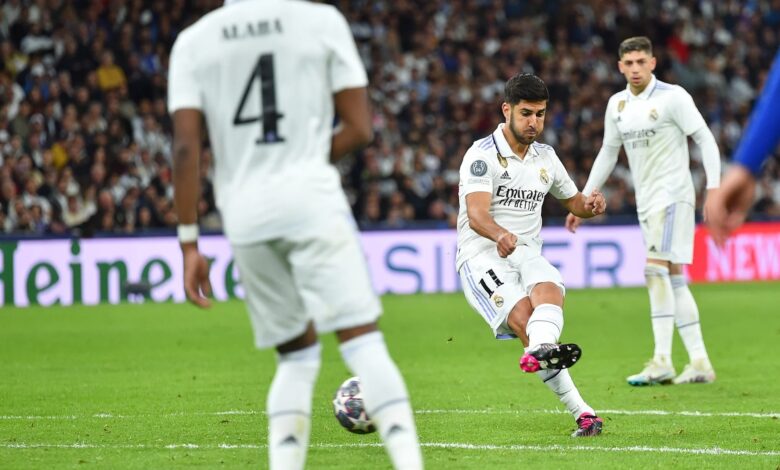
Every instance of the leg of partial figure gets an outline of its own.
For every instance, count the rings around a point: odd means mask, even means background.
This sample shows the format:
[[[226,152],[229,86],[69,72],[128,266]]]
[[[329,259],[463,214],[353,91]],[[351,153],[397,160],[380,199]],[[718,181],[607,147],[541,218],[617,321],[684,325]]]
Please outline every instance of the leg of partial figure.
[[[342,356],[351,371],[360,378],[367,412],[376,424],[387,451],[396,469],[412,470],[424,468],[412,410],[404,381],[396,365],[390,356],[380,331],[371,331],[343,342],[340,347]]]
[[[320,356],[321,346],[319,342],[305,348],[290,352],[277,354],[277,369],[267,397],[267,412],[269,427],[269,457],[271,470],[304,469],[311,425],[312,396],[321,361]],[[296,393],[289,393],[292,389]]]

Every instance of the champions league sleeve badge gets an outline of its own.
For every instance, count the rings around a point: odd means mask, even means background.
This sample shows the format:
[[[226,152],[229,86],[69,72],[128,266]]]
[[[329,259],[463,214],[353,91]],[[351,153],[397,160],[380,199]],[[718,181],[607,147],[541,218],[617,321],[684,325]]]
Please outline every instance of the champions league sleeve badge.
[[[484,176],[487,172],[487,163],[482,160],[476,160],[471,164],[470,169],[471,174],[478,177]]]

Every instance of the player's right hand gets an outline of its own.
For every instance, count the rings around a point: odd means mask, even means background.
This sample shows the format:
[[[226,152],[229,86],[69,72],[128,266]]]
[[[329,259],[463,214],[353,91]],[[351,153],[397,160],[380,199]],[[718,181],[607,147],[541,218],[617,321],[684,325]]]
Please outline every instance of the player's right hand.
[[[211,287],[209,277],[209,264],[205,257],[199,252],[196,244],[187,243],[182,245],[184,290],[188,301],[201,308],[208,308],[212,305],[207,297],[211,295]]]
[[[582,218],[578,217],[571,213],[566,216],[565,225],[566,229],[572,233],[575,233],[582,221]]]
[[[500,257],[505,258],[514,252],[517,244],[517,236],[510,232],[506,231],[499,235],[496,241],[497,245],[497,249]]]

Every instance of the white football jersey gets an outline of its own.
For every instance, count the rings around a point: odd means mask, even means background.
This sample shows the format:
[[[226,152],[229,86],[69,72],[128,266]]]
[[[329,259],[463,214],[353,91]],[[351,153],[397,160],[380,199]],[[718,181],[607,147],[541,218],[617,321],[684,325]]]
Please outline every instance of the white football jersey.
[[[205,116],[215,160],[215,181],[216,203],[222,214],[225,232],[233,244],[246,244],[276,238],[327,222],[336,213],[349,214],[349,207],[340,184],[340,176],[329,160],[334,121],[333,94],[341,90],[367,86],[367,77],[345,17],[332,6],[293,0],[247,0],[231,3],[208,14],[179,34],[171,52],[169,71],[168,104],[169,112],[187,108],[201,110]]]
[[[483,251],[496,248],[495,242],[480,235],[469,227],[465,196],[474,192],[488,192],[492,194],[490,213],[496,223],[518,236],[533,240],[541,247],[541,241],[538,237],[542,226],[542,207],[545,196],[549,193],[558,199],[569,199],[579,192],[551,146],[533,142],[523,160],[514,154],[504,136],[502,123],[490,136],[475,141],[466,153],[460,168],[459,198],[460,206],[457,224],[458,238],[458,250],[456,263],[458,271],[464,262]]]
[[[623,146],[626,152],[635,188],[637,209],[640,216],[659,211],[677,202],[695,204],[695,192],[690,171],[689,155],[687,137],[706,125],[692,98],[682,87],[663,82],[653,77],[645,90],[638,95],[633,95],[628,88],[610,97],[605,114],[605,127],[603,145]],[[594,188],[586,187],[583,191],[587,194]]]

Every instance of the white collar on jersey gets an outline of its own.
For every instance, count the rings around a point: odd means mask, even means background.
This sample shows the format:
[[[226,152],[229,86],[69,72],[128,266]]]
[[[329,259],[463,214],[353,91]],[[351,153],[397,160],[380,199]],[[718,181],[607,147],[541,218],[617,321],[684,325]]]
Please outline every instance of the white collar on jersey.
[[[645,88],[639,95],[635,95],[631,92],[630,88],[630,84],[627,84],[626,87],[627,100],[636,99],[640,99],[645,100],[649,99],[655,90],[658,84],[658,80],[656,78],[654,74],[651,74],[651,79],[648,84]]]
[[[505,158],[516,158],[519,160],[523,160],[513,152],[503,133],[503,129],[506,123],[500,123],[492,134],[494,142],[498,148],[497,149],[499,155]],[[535,157],[539,155],[538,152],[532,143],[529,147],[525,157]]]

